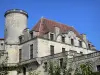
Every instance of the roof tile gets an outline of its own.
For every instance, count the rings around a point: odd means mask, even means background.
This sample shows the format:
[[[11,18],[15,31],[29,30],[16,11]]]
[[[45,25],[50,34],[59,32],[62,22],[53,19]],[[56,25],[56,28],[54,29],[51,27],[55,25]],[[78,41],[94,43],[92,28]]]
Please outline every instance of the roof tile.
[[[54,28],[57,27],[59,27],[62,33],[63,33],[70,30],[74,32],[76,35],[78,37],[82,39],[81,35],[72,27],[67,25],[63,24],[50,20],[49,20],[45,18],[41,18],[38,22],[32,29],[33,30],[39,32],[39,36],[41,36],[48,32],[54,32]]]

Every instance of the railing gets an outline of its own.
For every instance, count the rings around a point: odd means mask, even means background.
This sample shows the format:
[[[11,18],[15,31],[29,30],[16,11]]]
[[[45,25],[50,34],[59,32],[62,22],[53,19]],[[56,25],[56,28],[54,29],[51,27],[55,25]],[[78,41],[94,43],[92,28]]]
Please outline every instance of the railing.
[[[85,54],[80,56],[74,57],[74,61],[78,61],[86,59],[88,59],[100,56],[100,51],[98,51],[93,53],[87,54]]]
[[[35,62],[41,62],[42,59],[42,61],[45,60],[56,58],[65,57],[68,55],[71,56],[78,56],[82,55],[76,52],[77,51],[69,50],[71,51],[67,51],[63,53],[59,53],[52,55],[50,55],[42,57],[38,57],[31,59],[23,61],[22,61],[19,63],[17,64],[22,65],[27,64],[33,62],[37,61]]]
[[[18,63],[7,63],[7,66],[18,66]]]

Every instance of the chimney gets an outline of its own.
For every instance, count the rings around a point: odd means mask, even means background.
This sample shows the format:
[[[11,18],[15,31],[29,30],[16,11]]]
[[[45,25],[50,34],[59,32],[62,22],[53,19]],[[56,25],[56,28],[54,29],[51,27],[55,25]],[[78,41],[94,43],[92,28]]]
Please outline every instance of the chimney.
[[[55,31],[56,37],[59,33],[60,35],[60,28],[55,26]]]
[[[84,41],[87,41],[86,34],[81,34],[82,37]]]

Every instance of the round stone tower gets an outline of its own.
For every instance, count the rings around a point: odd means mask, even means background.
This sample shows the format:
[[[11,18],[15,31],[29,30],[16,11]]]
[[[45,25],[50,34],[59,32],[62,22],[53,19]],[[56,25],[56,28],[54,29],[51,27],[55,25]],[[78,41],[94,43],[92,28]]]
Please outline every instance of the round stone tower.
[[[19,42],[19,38],[18,38],[22,33],[25,28],[27,28],[27,21],[28,15],[25,11],[17,9],[14,9],[6,11],[5,16],[4,14],[5,18],[5,42],[8,44],[18,44]]]
[[[19,36],[23,34],[23,30],[27,28],[27,23],[28,15],[25,11],[18,9],[12,9],[7,11],[6,10],[4,17],[5,15],[5,49],[8,53],[8,63],[10,64],[14,64],[15,62],[15,64],[19,62],[19,44],[18,46],[19,42]],[[14,71],[9,71],[9,74],[7,75],[17,75],[17,71],[16,70]]]

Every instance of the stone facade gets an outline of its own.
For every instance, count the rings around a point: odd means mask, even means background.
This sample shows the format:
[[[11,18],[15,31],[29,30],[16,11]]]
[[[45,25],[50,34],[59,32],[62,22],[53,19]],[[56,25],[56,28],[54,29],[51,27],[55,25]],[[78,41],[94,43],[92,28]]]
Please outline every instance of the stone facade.
[[[45,18],[41,18],[37,24],[30,30],[27,27],[27,21],[28,15],[25,11],[17,9],[13,9],[8,11],[5,13],[5,38],[0,40],[0,48],[1,52],[3,50],[8,54],[8,58],[7,65],[8,67],[12,66],[16,66],[16,68],[9,71],[8,75],[29,75],[27,74],[31,71],[40,71],[41,74],[39,75],[47,75],[47,71],[46,73],[44,67],[44,62],[48,62],[51,59],[58,60],[67,56],[72,59],[74,57],[76,63],[82,62],[84,59],[84,61],[91,60],[95,62],[96,61],[99,59],[99,52],[96,51],[96,49],[93,44],[88,41],[85,34],[80,34],[72,27],[49,20]],[[97,71],[96,66],[97,65],[99,65],[99,63],[94,63],[95,69],[94,67],[94,71]],[[91,58],[92,56],[90,55],[93,55],[93,58]],[[1,44],[2,42],[3,44],[3,45]],[[91,57],[88,57],[89,56]]]

